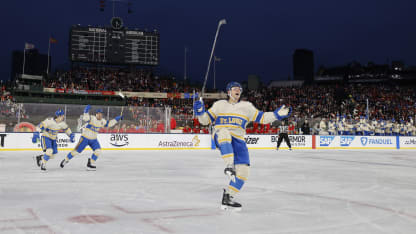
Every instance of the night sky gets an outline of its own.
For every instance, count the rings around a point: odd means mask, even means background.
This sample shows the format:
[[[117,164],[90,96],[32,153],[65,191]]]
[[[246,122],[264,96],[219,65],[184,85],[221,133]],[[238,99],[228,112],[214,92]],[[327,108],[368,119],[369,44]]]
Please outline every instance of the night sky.
[[[222,87],[229,80],[244,81],[249,74],[258,74],[265,83],[271,80],[287,80],[292,74],[292,55],[295,49],[302,48],[313,50],[316,68],[320,65],[330,66],[343,65],[355,60],[362,63],[372,61],[379,64],[401,59],[408,65],[416,65],[416,1],[394,0],[363,0],[335,1],[321,0],[267,1],[263,0],[249,1],[235,1],[215,0],[205,1],[163,0],[144,1],[132,0],[134,14],[127,14],[127,4],[116,3],[116,16],[122,17],[127,27],[152,30],[157,29],[161,35],[161,56],[160,71],[171,72],[182,80],[184,67],[184,46],[189,48],[189,77],[194,81],[198,80],[203,81],[218,21],[224,17],[228,23],[222,27],[217,44],[216,53],[223,60],[217,64],[217,86]],[[25,1],[2,1],[1,27],[3,32],[1,37],[0,72],[1,79],[8,80],[10,76],[11,56],[13,50],[23,50],[25,41],[32,43],[43,53],[47,53],[49,36],[56,38],[58,43],[52,45],[52,58],[53,68],[69,66],[68,43],[70,26],[74,24],[101,26],[108,26],[112,15],[112,4],[108,2],[104,12],[99,12],[99,0],[77,0],[63,1],[59,0]],[[213,79],[209,77],[208,86],[212,86]]]

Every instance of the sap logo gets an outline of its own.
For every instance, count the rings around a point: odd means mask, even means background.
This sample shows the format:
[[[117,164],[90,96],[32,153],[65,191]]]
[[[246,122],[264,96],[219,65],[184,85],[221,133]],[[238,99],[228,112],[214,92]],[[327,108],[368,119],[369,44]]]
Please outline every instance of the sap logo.
[[[354,139],[356,137],[352,136],[341,136],[340,143],[341,146],[346,146],[346,147],[350,146],[350,145]]]
[[[246,144],[257,144],[257,143],[259,139],[259,137],[246,137],[245,140]]]
[[[362,145],[365,146],[367,144],[368,140],[368,138],[366,137],[361,137],[360,140]]]
[[[111,134],[110,140],[110,144],[116,147],[121,147],[125,146],[129,144],[128,137],[128,135],[126,134]]]
[[[320,146],[329,146],[332,142],[334,140],[335,136],[320,136]]]
[[[7,134],[0,134],[0,146],[3,147],[4,147],[5,143],[5,136],[6,138]]]

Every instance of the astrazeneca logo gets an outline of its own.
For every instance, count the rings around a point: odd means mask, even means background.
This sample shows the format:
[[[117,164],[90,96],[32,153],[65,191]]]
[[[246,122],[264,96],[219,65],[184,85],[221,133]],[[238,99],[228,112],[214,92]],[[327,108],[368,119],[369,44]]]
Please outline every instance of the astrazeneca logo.
[[[320,136],[320,146],[329,146],[332,142],[333,141],[335,136]]]
[[[352,136],[341,136],[340,141],[340,145],[346,147],[350,146],[350,145],[354,139],[356,137]]]
[[[111,134],[110,139],[110,144],[116,147],[121,147],[125,146],[129,144],[128,137],[128,135],[126,134]]]
[[[368,138],[366,137],[361,137],[361,139],[360,140],[362,145],[365,146],[367,144],[368,140]]]

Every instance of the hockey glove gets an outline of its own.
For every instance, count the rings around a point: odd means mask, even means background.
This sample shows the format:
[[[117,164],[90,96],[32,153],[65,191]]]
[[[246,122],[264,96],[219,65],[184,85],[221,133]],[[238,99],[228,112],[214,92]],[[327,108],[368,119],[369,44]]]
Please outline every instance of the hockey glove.
[[[195,102],[193,106],[194,111],[196,116],[200,116],[204,114],[205,113],[205,109],[204,104],[202,99],[196,101]]]
[[[39,133],[40,132],[33,132],[32,143],[37,143],[38,139],[40,138]]]
[[[235,170],[234,165],[228,164],[224,170],[224,174],[229,176],[232,181],[235,182],[235,178],[236,174]]]
[[[73,133],[71,133],[69,137],[70,138],[70,142],[73,143],[75,142],[75,134]]]
[[[88,113],[91,107],[92,106],[88,105],[84,108],[84,113]]]
[[[115,117],[115,120],[118,121],[122,120],[123,118],[122,114],[121,116],[119,116]]]
[[[283,105],[277,109],[273,112],[275,116],[278,120],[281,120],[285,118],[289,117],[292,111],[292,108],[291,107],[287,107],[284,105]]]

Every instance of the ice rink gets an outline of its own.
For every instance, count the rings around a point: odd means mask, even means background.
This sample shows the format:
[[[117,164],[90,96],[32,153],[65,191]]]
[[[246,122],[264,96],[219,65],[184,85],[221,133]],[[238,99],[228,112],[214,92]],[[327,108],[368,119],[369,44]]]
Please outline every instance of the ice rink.
[[[12,152],[0,151],[0,233],[232,233],[362,234],[381,233],[416,233],[416,151],[396,150],[297,150],[291,151],[251,150],[251,174],[241,193],[235,199],[243,204],[242,212],[223,211],[219,209],[223,190],[228,180],[223,174],[224,165],[217,151],[205,150],[184,151],[105,151],[97,163],[98,170],[94,172],[84,170],[90,150],[76,157],[63,169],[59,168],[59,163],[68,152],[61,151],[56,158],[49,161],[47,173],[42,173],[31,157],[39,152]]]

